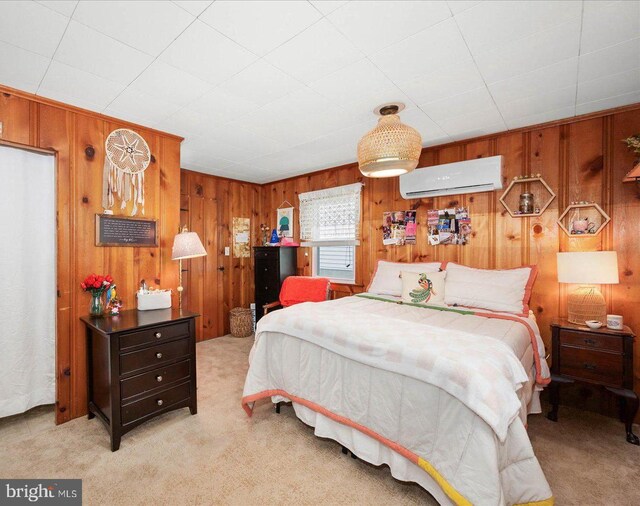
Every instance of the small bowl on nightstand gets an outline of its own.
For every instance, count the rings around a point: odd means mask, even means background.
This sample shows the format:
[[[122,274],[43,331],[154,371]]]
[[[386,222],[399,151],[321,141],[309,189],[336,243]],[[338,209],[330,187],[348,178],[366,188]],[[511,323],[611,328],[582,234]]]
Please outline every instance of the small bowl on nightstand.
[[[589,328],[594,329],[598,329],[602,327],[603,325],[603,323],[599,321],[595,320],[588,320],[584,322]]]

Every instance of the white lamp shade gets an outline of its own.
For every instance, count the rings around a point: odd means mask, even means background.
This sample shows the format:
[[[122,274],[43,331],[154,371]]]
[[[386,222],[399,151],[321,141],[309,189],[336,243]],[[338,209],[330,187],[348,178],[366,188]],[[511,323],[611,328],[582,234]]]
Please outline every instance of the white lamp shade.
[[[175,236],[172,251],[172,260],[180,260],[204,256],[208,255],[196,232],[181,232]]]
[[[567,283],[588,285],[599,284],[615,284],[619,283],[619,278],[617,256],[616,251],[597,251],[593,252],[562,252],[557,254],[557,259],[558,281],[561,283]]]

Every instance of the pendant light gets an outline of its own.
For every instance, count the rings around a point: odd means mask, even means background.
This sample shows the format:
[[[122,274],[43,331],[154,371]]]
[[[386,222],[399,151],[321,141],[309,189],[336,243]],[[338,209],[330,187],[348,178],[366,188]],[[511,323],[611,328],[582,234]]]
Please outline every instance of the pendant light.
[[[380,178],[398,176],[410,172],[417,167],[422,147],[422,140],[418,131],[402,123],[398,114],[404,107],[403,103],[381,105],[375,109],[374,113],[381,116],[376,127],[364,135],[358,144],[358,162],[360,171],[364,176]]]

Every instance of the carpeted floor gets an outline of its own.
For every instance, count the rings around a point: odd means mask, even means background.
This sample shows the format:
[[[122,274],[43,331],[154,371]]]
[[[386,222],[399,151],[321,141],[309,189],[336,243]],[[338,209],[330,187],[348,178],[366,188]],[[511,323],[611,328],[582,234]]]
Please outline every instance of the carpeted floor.
[[[80,418],[55,428],[51,409],[37,408],[27,414],[0,420],[0,478],[83,478],[84,504],[128,505],[145,504],[394,504],[435,504],[434,500],[418,486],[394,481],[385,465],[378,468],[343,455],[337,443],[315,437],[312,430],[297,420],[290,406],[283,407],[281,415],[276,415],[268,403],[261,403],[250,420],[239,406],[251,340],[226,337],[198,344],[199,415],[190,416],[187,409],[167,414],[153,420],[124,436],[119,452],[109,452],[108,436],[99,421]],[[529,417],[529,430],[534,448],[559,505],[619,505],[640,504],[640,449],[625,442],[623,427],[617,420],[562,407],[558,424],[538,415]]]

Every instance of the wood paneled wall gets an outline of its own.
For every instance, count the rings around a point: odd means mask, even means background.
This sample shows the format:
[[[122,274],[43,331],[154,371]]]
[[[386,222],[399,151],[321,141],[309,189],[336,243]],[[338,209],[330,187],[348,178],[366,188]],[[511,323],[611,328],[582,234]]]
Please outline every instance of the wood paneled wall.
[[[636,333],[640,333],[640,195],[635,183],[622,183],[623,176],[633,166],[634,156],[621,140],[640,131],[640,104],[613,111],[455,143],[423,150],[419,167],[497,155],[505,156],[505,184],[516,175],[540,173],[558,195],[543,215],[535,218],[511,218],[498,200],[502,191],[407,201],[400,197],[398,179],[368,179],[362,177],[355,164],[347,165],[269,184],[263,186],[260,222],[276,225],[275,209],[285,198],[298,207],[298,193],[361,181],[365,183],[363,191],[361,246],[357,248],[356,285],[338,287],[345,293],[364,290],[379,259],[407,262],[445,260],[482,268],[508,268],[528,264],[538,264],[539,274],[532,293],[531,306],[535,312],[547,347],[550,343],[549,323],[552,318],[566,315],[566,293],[571,288],[556,282],[556,251],[617,250],[620,269],[620,284],[603,288],[610,312],[621,314]],[[426,235],[426,210],[464,204],[469,207],[473,230],[471,242],[465,246],[429,246]],[[598,237],[570,238],[560,231],[555,221],[570,201],[597,201],[613,219]],[[383,211],[417,209],[418,230],[417,245],[397,247],[383,246],[381,226]],[[299,248],[299,274],[309,275],[311,271],[311,248]],[[635,370],[636,390],[640,392],[640,344],[635,349]]]
[[[0,86],[0,120],[3,124],[3,133],[0,140],[52,150],[56,153],[57,229],[57,279],[56,422],[61,423],[86,413],[86,348],[84,328],[78,318],[88,312],[90,296],[80,290],[80,283],[90,272],[111,273],[118,286],[118,293],[123,300],[126,308],[136,308],[135,292],[142,278],[165,288],[176,288],[178,271],[176,263],[171,261],[171,248],[179,223],[180,185],[180,138],[143,128],[100,115]],[[156,160],[145,172],[146,217],[159,219],[160,248],[95,247],[95,214],[103,211],[101,204],[105,138],[112,130],[122,127],[132,128],[145,138]],[[85,154],[85,147],[94,146],[95,155],[89,159]],[[117,208],[116,214],[129,214],[129,209],[122,212]]]
[[[251,256],[247,258],[234,258],[232,243],[232,221],[234,217],[251,219],[251,244],[255,243],[259,226],[258,220],[260,205],[261,189],[259,185],[183,170],[181,174],[181,224],[198,233],[208,253],[206,257],[189,260],[183,263],[184,307],[201,314],[196,323],[197,339],[202,340],[229,334],[229,310],[235,307],[247,307],[254,300],[253,281],[253,260]],[[225,256],[225,246],[231,250],[229,256]]]

